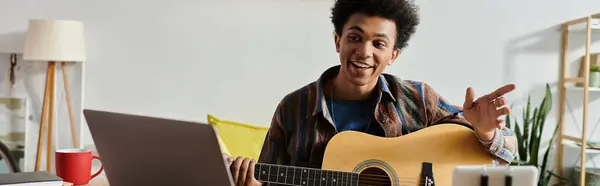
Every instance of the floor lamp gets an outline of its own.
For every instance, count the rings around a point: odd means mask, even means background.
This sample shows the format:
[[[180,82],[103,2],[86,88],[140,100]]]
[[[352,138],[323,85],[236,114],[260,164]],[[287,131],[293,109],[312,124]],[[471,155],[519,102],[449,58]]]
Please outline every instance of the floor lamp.
[[[30,20],[29,23],[25,41],[25,46],[23,54],[23,61],[38,62],[48,63],[46,76],[44,97],[39,129],[37,150],[35,166],[35,171],[39,171],[43,145],[44,133],[47,133],[46,171],[51,173],[51,164],[54,150],[53,145],[53,128],[55,96],[55,73],[58,64],[62,70],[64,85],[66,94],[74,148],[78,147],[69,86],[65,67],[66,63],[75,62],[82,62],[86,60],[84,41],[84,31],[83,24],[77,21],[59,20]],[[46,118],[48,123],[47,132],[44,130]]]

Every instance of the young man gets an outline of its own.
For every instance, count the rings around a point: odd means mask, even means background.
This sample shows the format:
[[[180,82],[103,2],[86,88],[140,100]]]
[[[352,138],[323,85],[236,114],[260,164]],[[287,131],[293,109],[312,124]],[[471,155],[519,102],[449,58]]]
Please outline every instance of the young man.
[[[332,10],[332,22],[335,28],[335,38],[336,52],[339,53],[340,65],[326,70],[318,80],[291,93],[284,97],[277,107],[258,162],[276,164],[320,168],[326,144],[336,133],[348,130],[361,131],[380,136],[395,137],[410,133],[438,123],[458,123],[471,125],[484,146],[503,163],[511,162],[516,149],[516,138],[511,130],[504,127],[503,121],[498,119],[510,112],[502,95],[514,90],[515,85],[506,85],[476,100],[472,88],[467,89],[463,107],[449,104],[428,85],[419,81],[402,80],[392,75],[382,73],[398,56],[409,40],[419,22],[417,10],[410,0],[337,0]],[[253,176],[255,161],[250,159],[241,157],[233,158],[225,155],[231,163],[231,169],[236,185],[261,185]]]

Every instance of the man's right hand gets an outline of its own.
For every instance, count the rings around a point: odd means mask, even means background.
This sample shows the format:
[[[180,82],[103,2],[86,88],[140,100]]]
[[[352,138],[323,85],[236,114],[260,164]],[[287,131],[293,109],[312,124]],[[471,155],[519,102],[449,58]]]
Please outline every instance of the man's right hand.
[[[253,159],[240,157],[234,158],[227,154],[223,153],[224,160],[227,160],[234,182],[236,186],[260,186],[263,184],[257,180],[254,176],[254,168],[257,162]]]

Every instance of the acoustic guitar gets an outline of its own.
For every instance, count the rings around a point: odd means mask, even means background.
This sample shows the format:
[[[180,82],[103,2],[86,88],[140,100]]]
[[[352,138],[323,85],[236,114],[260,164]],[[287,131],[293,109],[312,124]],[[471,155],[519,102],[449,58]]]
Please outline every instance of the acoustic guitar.
[[[482,146],[473,130],[464,126],[456,124],[441,124],[422,129],[404,136],[393,138],[386,138],[353,131],[342,132],[334,136],[327,145],[321,169],[258,163],[255,167],[255,178],[263,182],[282,185],[351,186],[376,185],[391,186],[451,186],[453,169],[460,165],[477,165],[492,164],[494,157]]]

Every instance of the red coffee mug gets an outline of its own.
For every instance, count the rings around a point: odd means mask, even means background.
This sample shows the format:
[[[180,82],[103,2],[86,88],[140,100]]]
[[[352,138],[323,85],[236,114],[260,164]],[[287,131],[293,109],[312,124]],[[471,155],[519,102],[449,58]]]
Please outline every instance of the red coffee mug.
[[[92,164],[92,160],[96,159],[100,160],[101,159],[97,156],[92,155],[92,151],[87,149],[63,149],[55,151],[55,163],[57,176],[61,177],[64,181],[69,182],[75,185],[81,185],[89,183],[89,181],[100,174],[104,170],[102,165],[99,171],[92,175],[91,174]]]

